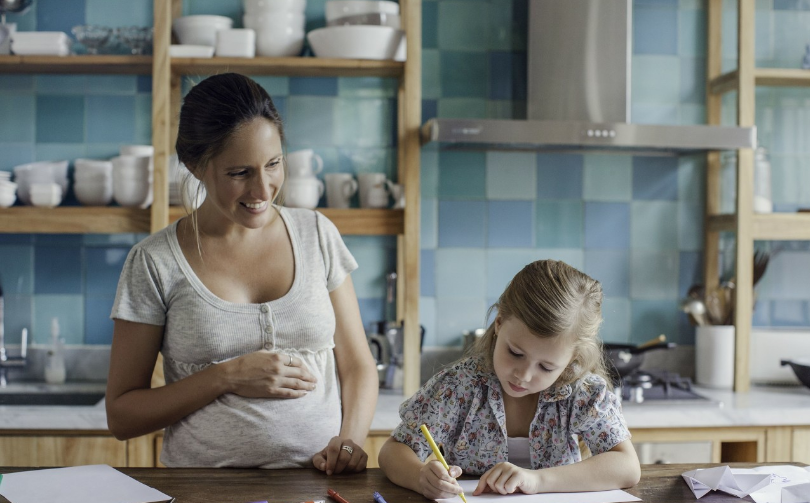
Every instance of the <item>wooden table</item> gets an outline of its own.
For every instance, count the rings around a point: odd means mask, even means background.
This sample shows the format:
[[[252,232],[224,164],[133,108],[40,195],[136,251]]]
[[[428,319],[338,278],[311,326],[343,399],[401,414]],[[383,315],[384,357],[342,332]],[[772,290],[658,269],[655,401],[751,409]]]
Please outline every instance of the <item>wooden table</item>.
[[[247,503],[266,500],[271,503],[296,503],[314,500],[324,500],[328,503],[336,503],[327,496],[327,488],[334,489],[351,503],[373,503],[372,492],[379,491],[389,503],[412,502],[425,503],[429,501],[419,494],[390,483],[380,469],[370,469],[360,474],[333,476],[329,477],[315,470],[199,469],[121,468],[120,471],[175,498],[177,503]],[[643,465],[641,483],[626,491],[640,498],[646,503],[693,503],[697,501],[680,475],[685,471],[719,465],[703,465],[682,464],[678,465]],[[704,503],[738,503],[743,500],[723,493],[714,493],[699,500]],[[26,470],[27,468],[0,468],[0,474]],[[732,464],[733,468],[755,466],[750,464]]]

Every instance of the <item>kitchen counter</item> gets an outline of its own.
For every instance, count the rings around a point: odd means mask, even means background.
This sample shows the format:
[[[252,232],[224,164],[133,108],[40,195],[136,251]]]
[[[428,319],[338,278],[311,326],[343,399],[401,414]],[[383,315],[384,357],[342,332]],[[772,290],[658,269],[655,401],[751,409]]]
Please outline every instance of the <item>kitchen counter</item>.
[[[627,404],[623,410],[629,427],[633,429],[677,427],[682,428],[753,426],[810,425],[810,390],[803,387],[753,387],[749,393],[737,393],[695,387],[698,393],[721,402],[723,406],[713,403],[680,406]],[[0,430],[107,430],[104,401],[94,406],[0,406]],[[371,426],[372,432],[390,432],[399,422],[398,408],[404,397],[386,390],[380,393],[376,413]]]
[[[121,472],[174,498],[179,503],[214,501],[221,503],[239,503],[264,500],[287,502],[314,500],[335,501],[327,497],[327,488],[331,488],[351,502],[367,502],[372,500],[371,493],[378,490],[389,503],[428,501],[421,494],[393,485],[379,469],[369,469],[361,473],[328,477],[321,472],[314,470],[196,469],[120,468]],[[676,465],[643,465],[640,483],[626,491],[648,502],[663,503],[694,503],[696,499],[680,475],[687,470],[715,466],[710,464]],[[0,468],[0,474],[28,470],[29,468]],[[754,466],[749,464],[733,464],[734,468]]]

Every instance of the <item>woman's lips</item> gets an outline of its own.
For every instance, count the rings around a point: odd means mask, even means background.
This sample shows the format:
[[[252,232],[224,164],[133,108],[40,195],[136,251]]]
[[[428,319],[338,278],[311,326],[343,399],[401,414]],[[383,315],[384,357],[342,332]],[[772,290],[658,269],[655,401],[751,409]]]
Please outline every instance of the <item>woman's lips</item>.
[[[516,385],[510,382],[509,381],[509,386],[511,387],[513,391],[518,392],[523,392],[527,390],[527,388],[524,388]]]

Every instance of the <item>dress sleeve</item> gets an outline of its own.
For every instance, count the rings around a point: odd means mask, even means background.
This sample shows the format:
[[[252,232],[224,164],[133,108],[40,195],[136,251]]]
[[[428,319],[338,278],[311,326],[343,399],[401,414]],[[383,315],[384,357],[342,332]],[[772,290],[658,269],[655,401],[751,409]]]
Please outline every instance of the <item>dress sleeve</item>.
[[[329,292],[334,290],[341,285],[347,276],[359,266],[345,244],[336,226],[326,217],[322,213],[316,212],[317,223],[319,239],[326,271],[327,288]]]
[[[615,394],[609,389],[605,380],[597,375],[591,375],[584,378],[574,392],[571,420],[572,433],[579,434],[594,455],[608,451],[631,436],[622,413],[619,401]]]
[[[166,304],[164,300],[164,295],[157,268],[147,252],[136,245],[129,253],[120,276],[112,312],[110,318],[155,325],[165,325],[166,319]]]
[[[461,388],[458,384],[457,379],[444,371],[434,376],[412,397],[401,404],[399,409],[401,422],[392,433],[392,437],[399,442],[409,446],[423,462],[433,451],[419,428],[422,424],[426,424],[433,438],[437,445],[453,445],[458,434],[460,411],[459,396],[458,392]]]

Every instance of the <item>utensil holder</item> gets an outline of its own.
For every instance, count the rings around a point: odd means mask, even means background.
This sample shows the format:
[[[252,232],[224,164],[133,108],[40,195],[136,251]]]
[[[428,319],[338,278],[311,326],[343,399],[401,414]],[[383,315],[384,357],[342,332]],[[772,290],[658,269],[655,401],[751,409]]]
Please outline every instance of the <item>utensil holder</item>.
[[[734,325],[717,325],[713,326],[696,326],[696,384],[707,387],[718,389],[732,389],[734,380],[735,330]]]

